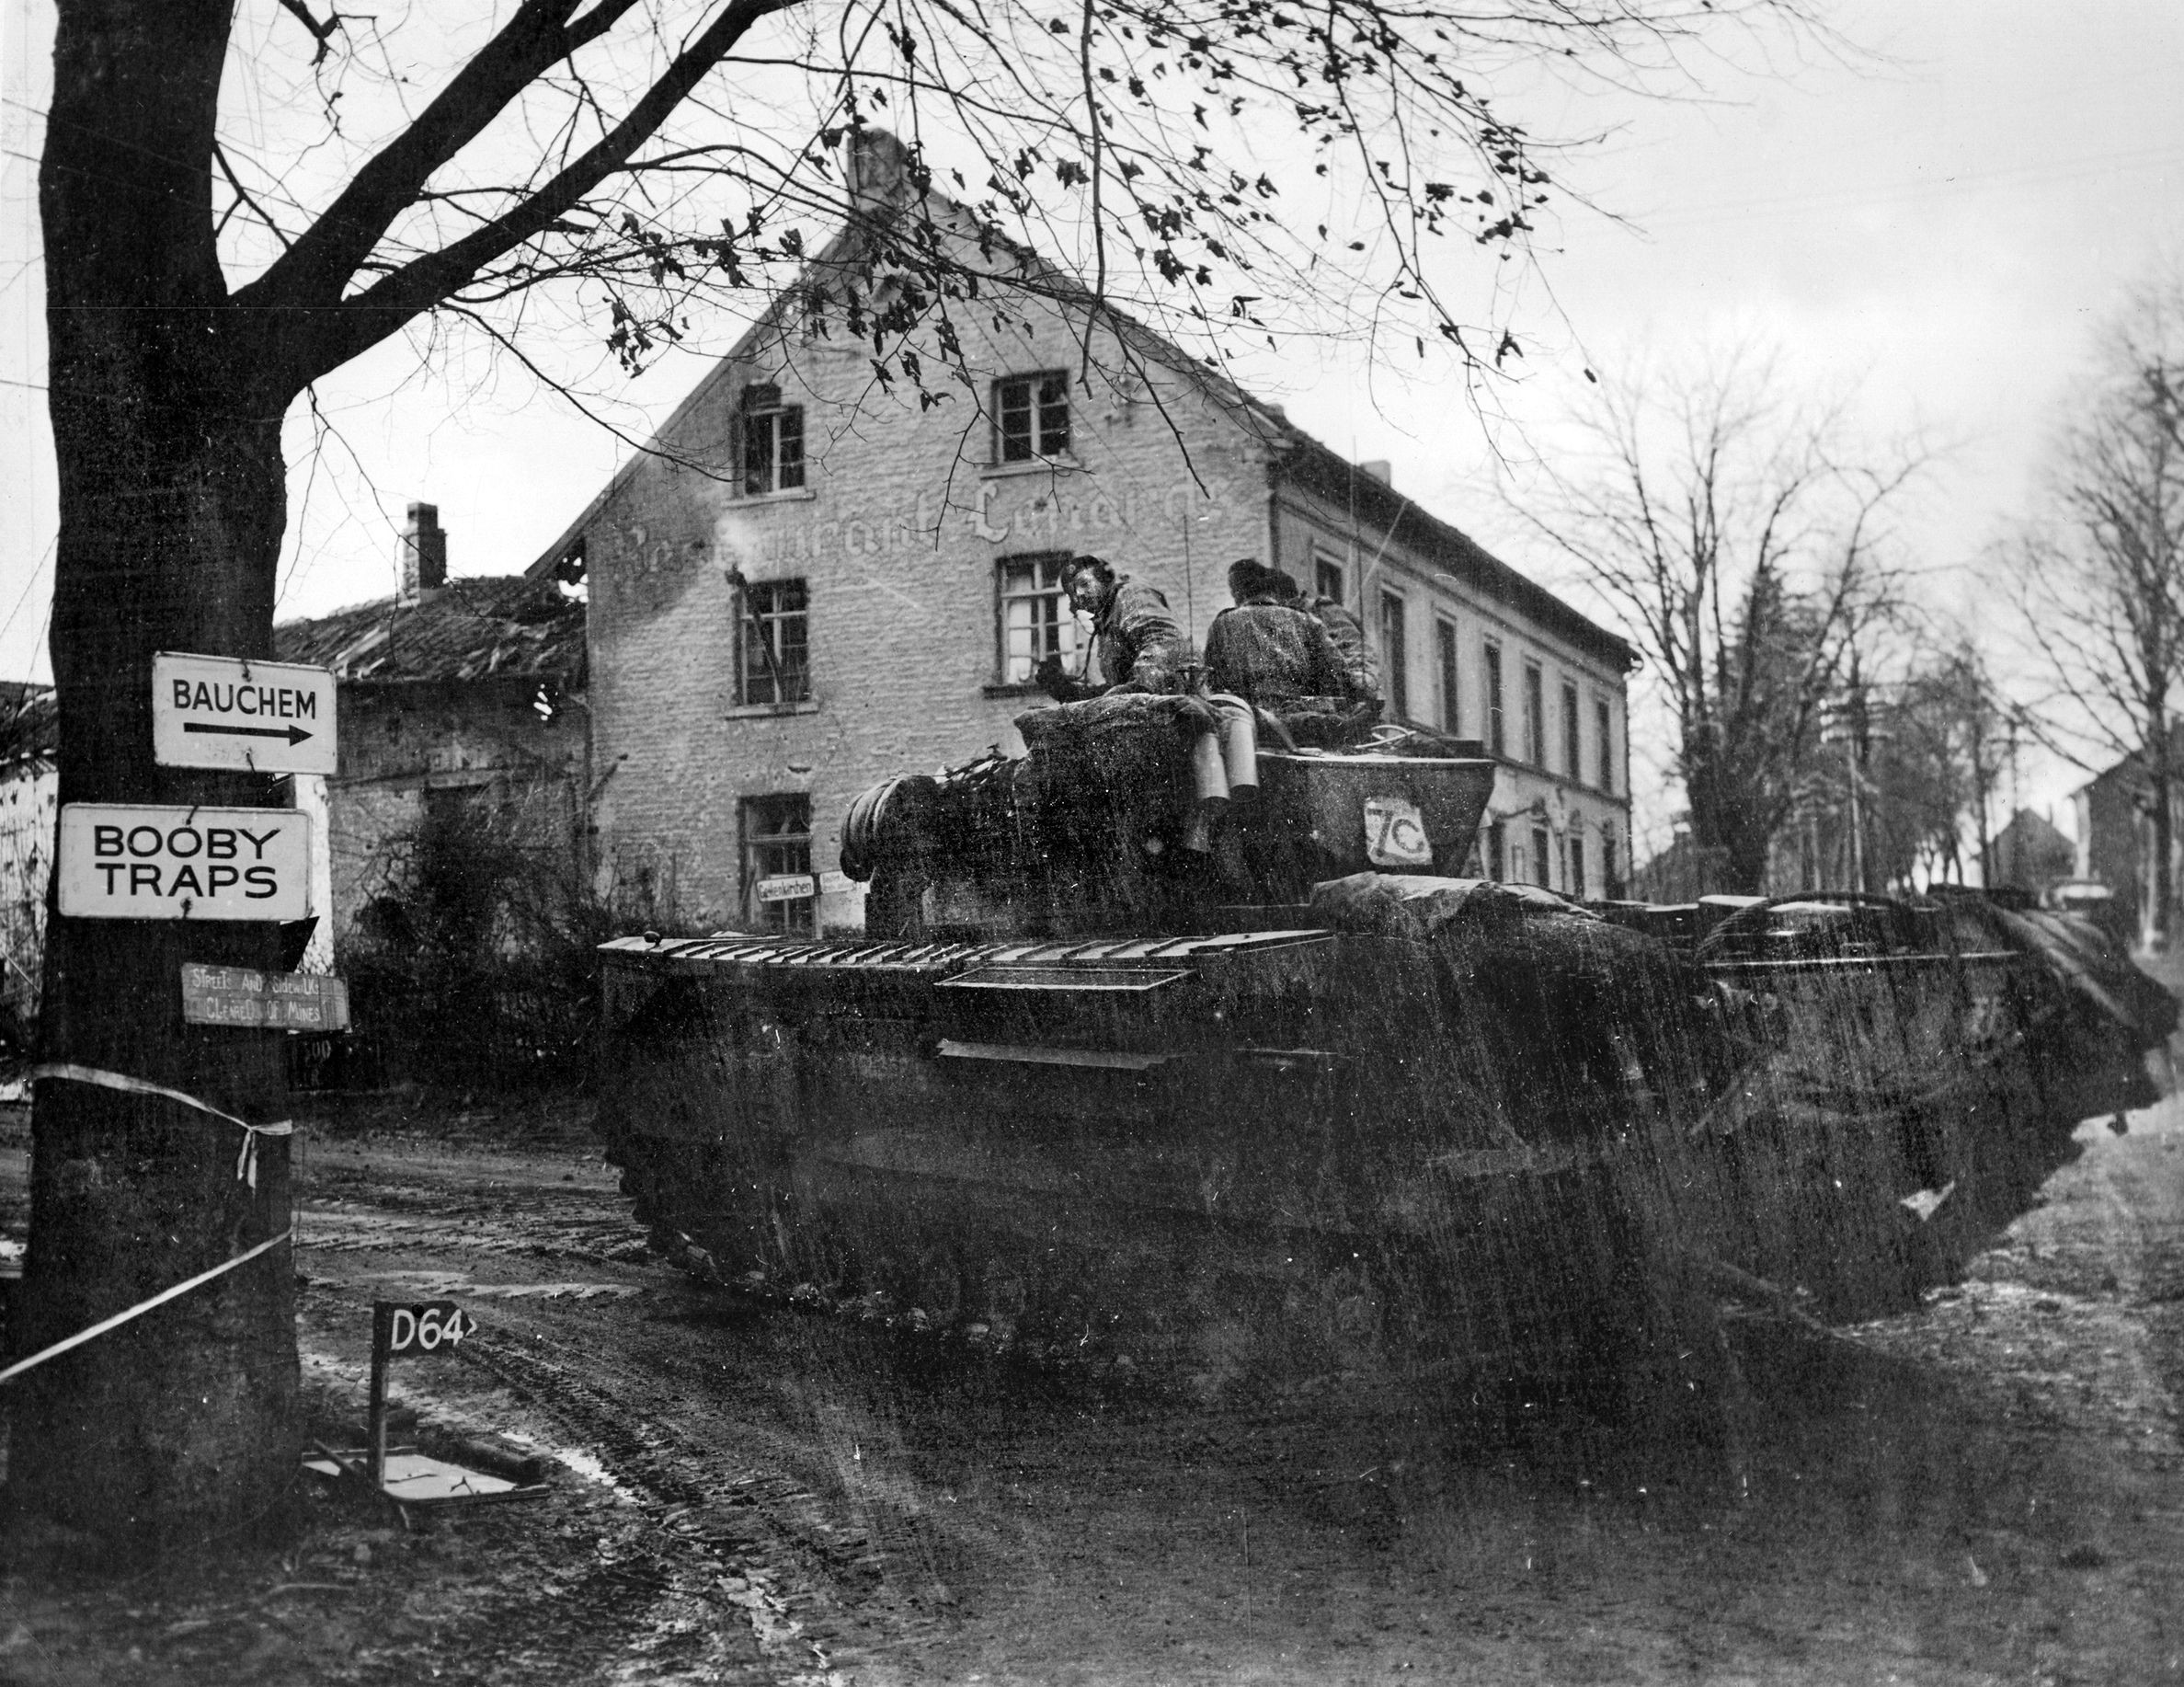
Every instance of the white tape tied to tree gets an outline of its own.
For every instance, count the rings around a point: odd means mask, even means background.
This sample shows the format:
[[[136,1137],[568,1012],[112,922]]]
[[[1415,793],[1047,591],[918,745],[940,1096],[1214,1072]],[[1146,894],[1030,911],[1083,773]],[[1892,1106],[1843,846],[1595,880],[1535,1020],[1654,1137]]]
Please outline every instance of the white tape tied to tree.
[[[90,1340],[239,1267],[292,1239],[292,1230],[285,1231],[227,1260],[9,1366],[0,1371],[0,1383],[5,1383],[19,1374]]]
[[[235,1126],[246,1133],[236,1166],[236,1178],[257,1188],[257,1143],[259,1136],[282,1137],[293,1135],[293,1121],[281,1121],[268,1125],[255,1125],[177,1090],[120,1073],[69,1062],[46,1062],[32,1067],[30,1076],[35,1080],[57,1080],[85,1084],[126,1093],[148,1095],[170,1100]]]

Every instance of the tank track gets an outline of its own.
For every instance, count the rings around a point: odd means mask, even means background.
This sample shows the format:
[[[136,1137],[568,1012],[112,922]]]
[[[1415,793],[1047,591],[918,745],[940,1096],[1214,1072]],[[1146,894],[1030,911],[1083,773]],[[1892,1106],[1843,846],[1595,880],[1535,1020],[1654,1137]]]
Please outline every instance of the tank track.
[[[1542,1417],[1577,1415],[1618,1425],[1659,1417],[1664,1401],[1676,1411],[1709,1410],[1718,1392],[1719,1330],[1713,1303],[1671,1308],[1678,1326],[1667,1328],[1629,1237],[1613,1257],[1631,1274],[1616,1288],[1596,1282],[1578,1295],[1591,1315],[1554,1321],[1548,1339],[1517,1335],[1502,1347],[1444,1339],[1452,1286],[1414,1238],[1355,1239],[1344,1265],[1300,1241],[1297,1272],[1279,1281],[1263,1276],[1242,1282],[1214,1249],[1203,1269],[1173,1278],[1161,1303],[1058,1327],[1048,1305],[1012,1317],[972,1295],[968,1305],[922,1304],[853,1280],[885,1270],[876,1261],[850,1262],[843,1279],[827,1280],[758,1268],[739,1269],[673,1222],[665,1204],[651,1199],[645,1142],[618,1132],[611,1152],[655,1255],[706,1287],[766,1310],[859,1326],[934,1361],[1003,1364],[1082,1384],[1140,1390],[1216,1406],[1244,1399],[1301,1404],[1340,1390],[1399,1388],[1435,1417],[1493,1435]]]

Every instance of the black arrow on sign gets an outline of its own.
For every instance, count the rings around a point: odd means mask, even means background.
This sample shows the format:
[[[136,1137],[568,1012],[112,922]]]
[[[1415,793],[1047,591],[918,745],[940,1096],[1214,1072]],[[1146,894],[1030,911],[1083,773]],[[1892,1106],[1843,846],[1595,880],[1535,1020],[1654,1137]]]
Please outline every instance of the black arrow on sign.
[[[240,727],[191,722],[185,722],[183,728],[185,733],[192,733],[285,739],[292,746],[314,736],[310,731],[292,726],[286,729]]]

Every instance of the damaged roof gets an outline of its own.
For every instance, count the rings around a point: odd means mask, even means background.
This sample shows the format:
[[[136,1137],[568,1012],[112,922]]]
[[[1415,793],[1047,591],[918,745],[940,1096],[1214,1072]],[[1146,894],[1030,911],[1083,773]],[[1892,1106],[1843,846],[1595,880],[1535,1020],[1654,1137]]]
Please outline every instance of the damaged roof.
[[[586,607],[554,580],[513,576],[457,578],[407,603],[389,598],[275,627],[277,659],[326,666],[343,682],[469,681],[499,675],[537,677],[574,687],[584,683]]]

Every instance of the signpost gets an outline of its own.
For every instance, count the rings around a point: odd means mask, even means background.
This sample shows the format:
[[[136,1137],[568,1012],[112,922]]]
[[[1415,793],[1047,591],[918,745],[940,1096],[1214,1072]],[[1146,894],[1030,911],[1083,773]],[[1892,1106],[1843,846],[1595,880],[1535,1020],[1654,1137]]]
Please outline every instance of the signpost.
[[[369,1401],[369,1470],[373,1491],[383,1491],[386,1457],[386,1377],[388,1363],[396,1359],[420,1357],[457,1346],[478,1327],[467,1311],[452,1300],[412,1304],[375,1302]]]
[[[160,653],[154,657],[153,709],[154,762],[159,765],[286,774],[332,775],[337,768],[336,677],[326,668],[215,656]]]
[[[183,1019],[190,1024],[292,1030],[333,1031],[348,1029],[351,1021],[347,983],[332,977],[186,963],[181,968]]]
[[[60,812],[58,872],[60,912],[76,918],[180,919],[280,922],[303,919],[309,912],[310,818],[295,810],[110,804],[68,804]]]

